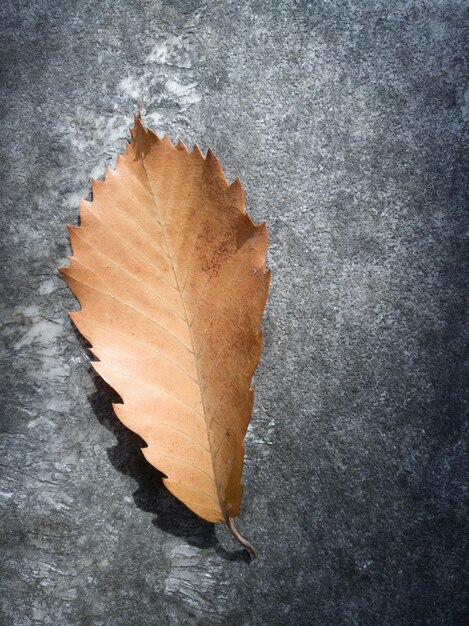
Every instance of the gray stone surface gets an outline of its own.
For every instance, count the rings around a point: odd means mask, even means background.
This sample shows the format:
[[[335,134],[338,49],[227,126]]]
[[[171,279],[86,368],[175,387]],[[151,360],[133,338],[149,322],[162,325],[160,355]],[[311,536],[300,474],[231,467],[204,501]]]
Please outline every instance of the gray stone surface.
[[[468,3],[456,0],[259,1],[5,0],[1,3],[1,290],[2,358],[1,511],[3,624],[10,626],[54,625],[163,626],[226,624],[230,626],[469,624],[467,575],[468,513],[467,331],[464,299],[467,280],[468,123],[469,119]],[[86,348],[65,314],[77,305],[55,270],[70,252],[65,224],[78,222],[78,199],[90,195],[90,182],[123,148],[139,97],[144,99],[145,121],[154,129],[216,151],[230,179],[241,176],[253,219],[269,223],[272,288],[264,321],[265,349],[255,380],[257,395],[246,447],[245,498],[238,526],[256,545],[259,558],[249,565],[226,531],[198,520],[168,494],[141,456],[138,439],[118,423],[110,409],[113,393],[91,375]]]

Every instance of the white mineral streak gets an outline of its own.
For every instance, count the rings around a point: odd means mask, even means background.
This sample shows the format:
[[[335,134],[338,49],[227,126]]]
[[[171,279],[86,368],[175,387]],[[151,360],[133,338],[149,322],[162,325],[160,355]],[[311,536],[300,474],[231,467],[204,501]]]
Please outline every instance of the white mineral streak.
[[[215,555],[215,557],[208,551],[202,551],[197,547],[185,544],[180,544],[170,550],[169,557],[170,571],[166,578],[164,588],[165,595],[173,597],[179,602],[183,604],[195,614],[194,624],[201,623],[196,620],[209,615],[217,619],[222,623],[226,613],[226,604],[219,601],[219,588],[216,583],[217,575],[221,570],[223,561]]]

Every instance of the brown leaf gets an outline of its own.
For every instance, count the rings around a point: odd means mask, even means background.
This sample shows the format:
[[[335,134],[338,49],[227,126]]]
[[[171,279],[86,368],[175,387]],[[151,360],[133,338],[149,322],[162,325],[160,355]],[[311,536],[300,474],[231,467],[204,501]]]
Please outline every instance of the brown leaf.
[[[119,419],[148,443],[142,451],[148,461],[166,475],[164,485],[200,517],[212,522],[225,522],[240,542],[251,550],[250,544],[240,537],[230,520],[238,514],[242,496],[243,441],[251,414],[254,395],[249,383],[260,356],[262,337],[259,326],[268,291],[270,274],[265,267],[267,240],[265,224],[254,225],[244,209],[244,194],[238,178],[229,186],[218,161],[210,149],[205,159],[197,146],[190,153],[181,141],[175,148],[167,136],[160,140],[152,131],[144,128],[138,114],[124,156],[118,155],[115,171],[107,168],[105,182],[92,181],[93,201],[80,203],[81,227],[68,227],[74,253],[69,267],[60,270],[80,303],[81,311],[70,313],[75,325],[91,344],[91,351],[99,360],[92,363],[94,368],[120,395],[124,403],[112,405]]]

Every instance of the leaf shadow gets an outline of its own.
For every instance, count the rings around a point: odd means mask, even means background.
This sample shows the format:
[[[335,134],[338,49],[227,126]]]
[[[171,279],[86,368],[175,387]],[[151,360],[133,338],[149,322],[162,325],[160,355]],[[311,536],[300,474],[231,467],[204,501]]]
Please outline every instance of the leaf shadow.
[[[116,436],[116,443],[106,451],[112,466],[122,474],[132,477],[138,483],[138,488],[133,494],[135,505],[142,510],[155,515],[152,524],[161,530],[183,539],[189,544],[202,549],[214,549],[224,560],[250,562],[250,558],[246,550],[226,550],[216,538],[215,525],[200,518],[196,515],[166,489],[162,481],[164,475],[149,464],[140,450],[146,445],[144,440],[119,421],[112,408],[112,403],[121,402],[120,396],[90,368],[96,391],[89,396],[89,402],[99,422]]]

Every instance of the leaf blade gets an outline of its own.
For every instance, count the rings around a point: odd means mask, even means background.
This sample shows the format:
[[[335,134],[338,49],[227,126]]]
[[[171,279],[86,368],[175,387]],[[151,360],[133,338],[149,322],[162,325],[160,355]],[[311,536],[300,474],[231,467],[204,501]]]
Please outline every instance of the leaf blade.
[[[174,147],[167,136],[161,140],[143,126],[138,114],[124,155],[119,155],[114,172],[108,169],[104,183],[93,181],[93,201],[80,203],[81,226],[69,228],[74,253],[70,266],[61,272],[81,304],[81,310],[70,315],[80,331],[91,342],[93,354],[100,360],[93,362],[94,369],[120,394],[124,403],[113,405],[118,418],[147,442],[143,452],[149,462],[167,475],[164,481],[168,489],[205,520],[227,522],[238,514],[242,495],[241,474],[244,454],[243,441],[252,410],[253,394],[249,383],[260,356],[262,337],[259,326],[268,291],[270,274],[265,267],[267,240],[265,225],[254,225],[244,210],[244,195],[238,178],[229,186],[219,163],[210,149],[204,159],[197,147],[191,152],[181,143]]]

